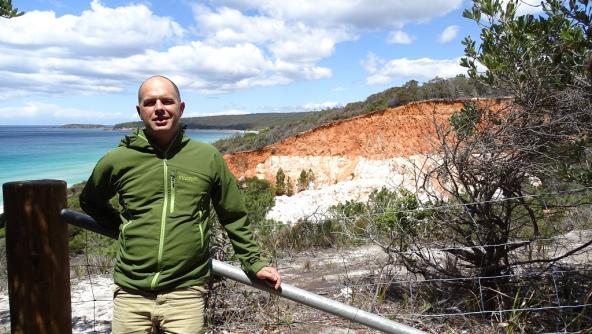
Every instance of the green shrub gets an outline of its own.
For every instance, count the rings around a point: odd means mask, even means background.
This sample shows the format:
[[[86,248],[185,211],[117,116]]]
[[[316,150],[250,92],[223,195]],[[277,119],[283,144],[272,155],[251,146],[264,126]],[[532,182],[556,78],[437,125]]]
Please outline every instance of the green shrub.
[[[367,212],[367,208],[365,203],[357,201],[351,200],[346,200],[346,202],[335,205],[331,207],[329,211],[334,215],[341,216],[349,218],[361,215]]]
[[[302,170],[299,177],[297,181],[296,187],[298,192],[308,189],[309,185],[313,182],[314,182],[315,176],[312,170],[310,168],[308,171]]]
[[[242,190],[250,222],[256,224],[263,221],[268,211],[273,207],[275,200],[274,193],[275,195],[275,190],[270,182],[266,180],[255,178],[248,178],[240,182],[240,186]]]
[[[285,174],[282,168],[279,168],[276,174],[275,191],[276,189],[275,193],[277,196],[286,195],[290,196],[293,195],[293,191],[292,184],[290,178],[290,177]]]
[[[320,222],[315,222],[308,220],[299,220],[296,224],[279,230],[276,237],[278,240],[279,247],[282,249],[300,251],[308,249],[334,247],[337,243],[338,239],[336,233],[340,231],[341,229],[339,224],[332,220],[327,220]]]

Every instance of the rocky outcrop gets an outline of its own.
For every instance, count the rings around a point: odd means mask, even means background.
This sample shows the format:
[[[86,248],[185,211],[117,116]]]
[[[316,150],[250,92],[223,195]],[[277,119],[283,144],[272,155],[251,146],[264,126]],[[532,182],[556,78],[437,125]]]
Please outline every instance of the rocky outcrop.
[[[450,101],[437,100],[412,103],[399,107],[375,112],[322,126],[257,150],[240,152],[224,156],[233,174],[239,177],[250,177],[254,176],[273,180],[280,166],[294,181],[302,170],[312,169],[321,183],[325,184],[350,179],[361,157],[370,160],[382,160],[397,157],[405,157],[430,151],[434,148],[435,130],[434,123],[445,124],[450,115],[463,107],[463,101]],[[499,103],[499,101],[487,100],[480,103]]]
[[[276,207],[270,212],[271,218],[286,222],[321,212],[332,205],[350,199],[364,201],[372,190],[385,186],[389,188],[405,187],[409,189],[414,188],[413,167],[425,163],[424,154],[434,151],[436,144],[436,124],[446,125],[451,114],[463,108],[463,101],[433,100],[413,103],[395,108],[375,112],[322,126],[257,150],[234,153],[224,157],[235,176],[265,178],[274,183],[277,171],[281,168],[294,184],[302,171],[311,170],[314,174],[314,181],[308,189],[289,198],[282,196],[276,198]],[[500,100],[478,100],[479,104],[502,105]]]

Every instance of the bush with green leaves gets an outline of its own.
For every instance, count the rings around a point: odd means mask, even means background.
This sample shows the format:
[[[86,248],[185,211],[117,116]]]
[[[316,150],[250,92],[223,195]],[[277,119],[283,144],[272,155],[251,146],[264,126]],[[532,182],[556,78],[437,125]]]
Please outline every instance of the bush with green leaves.
[[[249,220],[254,224],[264,221],[266,214],[273,206],[275,202],[275,190],[272,184],[267,180],[254,177],[252,178],[247,178],[239,182],[244,198],[248,214]]]
[[[347,234],[349,239],[356,244],[370,242],[379,245],[385,252],[389,253],[394,250],[404,251],[416,235],[420,225],[425,223],[429,211],[420,209],[420,202],[415,194],[405,189],[391,190],[384,187],[372,192],[365,203],[359,201],[349,200],[331,207],[330,210],[333,220],[338,221],[342,225],[343,233]]]
[[[366,229],[371,239],[385,250],[390,250],[396,247],[401,252],[407,250],[407,246],[417,234],[420,224],[425,223],[426,214],[425,211],[420,209],[420,202],[415,194],[403,188],[393,191],[383,188],[372,192],[367,203],[369,215],[369,223]]]
[[[464,138],[473,134],[478,124],[481,119],[480,109],[473,103],[466,103],[461,110],[455,112],[450,116],[449,121],[450,125],[452,126],[457,137]]]
[[[10,0],[0,0],[0,17],[5,18],[12,18],[16,17],[21,16],[25,13],[23,12],[18,10],[18,8],[13,8],[12,1]]]
[[[535,163],[527,172],[541,177],[556,178],[589,184],[591,179],[590,141],[592,126],[592,31],[592,3],[587,0],[574,0],[570,1],[552,0],[540,1],[542,15],[518,15],[518,8],[524,4],[517,0],[506,1],[494,0],[474,0],[471,8],[464,11],[463,15],[476,23],[481,29],[479,45],[469,36],[464,39],[465,55],[460,64],[467,68],[469,77],[488,86],[505,91],[514,98],[514,107],[502,117],[506,127],[512,126],[513,138],[504,138],[510,144],[530,145],[526,147],[509,147],[508,149],[530,153],[526,158]]]

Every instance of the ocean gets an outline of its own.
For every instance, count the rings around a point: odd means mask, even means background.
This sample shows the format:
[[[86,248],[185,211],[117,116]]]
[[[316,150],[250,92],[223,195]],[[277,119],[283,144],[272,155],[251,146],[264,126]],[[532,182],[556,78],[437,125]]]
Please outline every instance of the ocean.
[[[12,181],[18,181],[42,179],[57,179],[66,181],[69,186],[86,180],[89,176],[98,159],[111,149],[117,146],[121,138],[131,131],[127,130],[118,130],[67,128],[44,126],[0,126],[0,184]],[[187,130],[187,134],[192,138],[203,142],[212,143],[219,139],[229,137],[237,133],[237,131],[229,130]],[[0,212],[4,212],[3,201],[3,196],[0,192]]]

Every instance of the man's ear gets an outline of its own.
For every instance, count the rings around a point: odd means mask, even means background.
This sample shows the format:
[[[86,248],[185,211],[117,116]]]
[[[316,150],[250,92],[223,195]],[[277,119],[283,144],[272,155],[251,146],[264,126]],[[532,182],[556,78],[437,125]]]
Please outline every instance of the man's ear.
[[[179,117],[181,117],[185,108],[185,102],[183,101],[181,101],[179,107],[180,112]]]
[[[140,106],[138,105],[137,104],[136,108],[138,115],[140,118],[141,120]]]

